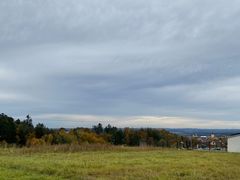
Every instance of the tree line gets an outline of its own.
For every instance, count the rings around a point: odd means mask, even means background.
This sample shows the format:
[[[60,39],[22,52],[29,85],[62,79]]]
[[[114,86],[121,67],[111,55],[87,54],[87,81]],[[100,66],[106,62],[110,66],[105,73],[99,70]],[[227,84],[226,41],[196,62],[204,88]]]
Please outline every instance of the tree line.
[[[101,123],[90,128],[82,128],[66,129],[62,128],[58,129],[51,129],[47,128],[44,124],[39,123],[34,127],[31,117],[29,115],[23,120],[15,119],[4,114],[0,114],[0,142],[10,144],[14,144],[21,147],[22,146],[46,145],[65,144],[110,144],[115,145],[138,146],[148,146],[171,147],[179,148],[182,147],[189,148],[191,144],[190,140],[186,137],[176,135],[167,131],[163,129],[145,128],[136,129],[132,128],[118,128],[110,125],[110,124],[105,127],[103,127]]]

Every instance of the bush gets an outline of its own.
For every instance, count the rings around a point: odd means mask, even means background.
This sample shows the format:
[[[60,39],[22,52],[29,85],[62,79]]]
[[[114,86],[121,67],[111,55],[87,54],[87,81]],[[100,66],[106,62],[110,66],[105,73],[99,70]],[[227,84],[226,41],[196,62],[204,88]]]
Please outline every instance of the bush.
[[[32,139],[28,139],[26,144],[28,147],[32,146],[36,146],[45,145],[46,144],[44,140],[43,139],[31,138]]]

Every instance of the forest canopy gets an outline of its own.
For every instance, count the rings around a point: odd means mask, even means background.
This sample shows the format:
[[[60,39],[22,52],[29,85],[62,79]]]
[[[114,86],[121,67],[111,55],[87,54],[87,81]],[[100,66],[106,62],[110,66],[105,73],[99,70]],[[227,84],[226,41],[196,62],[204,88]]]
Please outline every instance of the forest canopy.
[[[188,148],[190,145],[189,139],[169,132],[163,129],[145,128],[133,129],[135,128],[118,128],[110,125],[110,124],[105,127],[100,123],[95,125],[91,128],[87,128],[79,127],[71,129],[59,128],[61,129],[51,129],[47,128],[44,124],[38,123],[35,127],[33,124],[32,119],[28,114],[24,120],[17,119],[17,121],[13,118],[2,113],[0,116],[0,142],[8,144],[14,144],[20,147],[25,146],[45,145],[66,144],[110,144],[115,145],[138,146],[149,146],[170,147],[174,147],[178,148],[181,146]]]

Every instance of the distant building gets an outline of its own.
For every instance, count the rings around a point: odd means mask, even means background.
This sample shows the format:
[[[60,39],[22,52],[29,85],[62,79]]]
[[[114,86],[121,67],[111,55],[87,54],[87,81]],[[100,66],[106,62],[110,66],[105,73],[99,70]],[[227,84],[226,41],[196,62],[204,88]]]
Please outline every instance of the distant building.
[[[215,135],[212,133],[210,137],[213,138],[215,138]]]
[[[228,152],[240,152],[240,132],[239,134],[235,134],[229,137],[228,140]]]

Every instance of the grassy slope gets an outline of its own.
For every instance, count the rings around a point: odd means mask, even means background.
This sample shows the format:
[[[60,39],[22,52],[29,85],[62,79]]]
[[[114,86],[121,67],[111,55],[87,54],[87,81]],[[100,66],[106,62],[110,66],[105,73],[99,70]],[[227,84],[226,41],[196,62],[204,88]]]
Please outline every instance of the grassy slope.
[[[230,180],[240,179],[240,154],[216,153],[189,151],[166,150],[148,149],[143,150],[137,149],[115,150],[70,152],[41,152],[43,153],[36,152],[24,152],[14,149],[0,149],[0,179],[55,179],[114,179],[192,179],[216,179],[221,180],[232,179]]]

